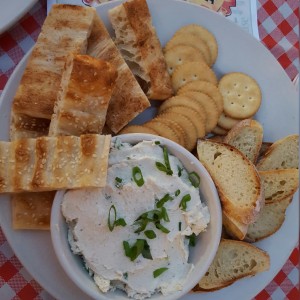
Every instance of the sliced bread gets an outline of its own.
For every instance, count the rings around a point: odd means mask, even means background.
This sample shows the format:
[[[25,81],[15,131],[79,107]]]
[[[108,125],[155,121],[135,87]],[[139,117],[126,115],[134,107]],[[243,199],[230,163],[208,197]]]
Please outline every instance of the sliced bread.
[[[251,162],[255,163],[258,157],[262,143],[263,135],[263,129],[261,125],[258,121],[249,119],[244,120],[239,122],[234,126],[232,128],[224,138],[224,143],[227,143],[235,147],[243,153]]]
[[[198,157],[200,161],[209,172],[215,184],[219,194],[223,209],[228,215],[243,223],[248,224],[255,221],[259,213],[261,207],[264,203],[263,189],[261,185],[260,178],[254,165],[238,150],[234,147],[230,145],[205,139],[199,139],[197,147]]]
[[[217,253],[211,265],[205,275],[194,289],[194,290],[211,291],[220,289],[227,286],[244,277],[253,276],[260,272],[268,270],[270,266],[270,259],[268,254],[264,251],[246,242],[222,239],[219,246]]]
[[[238,221],[234,218],[229,215],[224,211],[223,210],[222,218],[222,222],[225,229],[227,233],[231,238],[239,240],[244,240],[245,237],[247,233],[249,225]]]
[[[283,138],[273,143],[259,161],[257,165],[257,169],[261,171],[269,170],[274,169],[278,169],[299,168],[299,135],[293,134],[295,135],[290,135]]]
[[[260,178],[261,178],[265,196],[265,202],[267,203],[272,202],[277,200],[281,200],[294,194],[298,188],[299,184],[299,169],[283,169],[281,170],[277,170],[259,171]]]
[[[292,197],[288,197],[284,199],[279,201],[278,200],[270,203],[266,203],[265,207],[263,208],[257,221],[249,225],[248,230],[245,241],[250,242],[255,242],[270,236],[280,229],[285,219],[285,213],[287,208],[291,201]]]

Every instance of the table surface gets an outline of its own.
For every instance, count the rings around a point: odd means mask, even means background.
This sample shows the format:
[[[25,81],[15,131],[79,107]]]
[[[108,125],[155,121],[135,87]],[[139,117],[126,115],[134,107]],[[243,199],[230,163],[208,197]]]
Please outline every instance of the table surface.
[[[290,0],[286,1],[280,0],[257,0],[257,7],[258,25],[260,40],[267,47],[283,67],[292,81],[297,76],[299,63],[299,1],[295,0]],[[0,36],[0,93],[4,88],[7,81],[18,63],[28,51],[34,45],[46,16],[46,0],[40,0],[36,4],[24,17],[11,28]],[[41,300],[39,299],[48,300],[53,299],[46,291],[42,289],[21,264],[10,247],[0,227],[0,300]],[[264,300],[268,299],[279,300],[288,299],[292,300],[300,299],[299,286],[299,272],[298,268],[299,260],[299,246],[292,251],[288,260],[280,271],[264,290],[259,293],[254,300]]]

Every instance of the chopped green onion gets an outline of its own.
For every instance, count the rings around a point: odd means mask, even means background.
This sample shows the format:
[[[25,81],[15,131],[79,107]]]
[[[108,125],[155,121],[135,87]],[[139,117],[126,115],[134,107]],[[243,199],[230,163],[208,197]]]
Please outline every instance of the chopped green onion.
[[[183,222],[180,222],[178,223],[179,231],[181,231],[182,223]]]
[[[165,165],[160,162],[156,162],[156,164],[155,162],[156,166],[158,169],[159,170],[163,172],[167,173],[167,169]]]
[[[158,207],[156,208],[161,208],[164,204],[165,203],[170,200],[173,200],[173,198],[167,193],[163,198],[158,201],[156,205]]]
[[[160,141],[155,141],[156,146],[157,145],[160,145]]]
[[[129,244],[127,241],[123,241],[123,247],[125,252],[125,256],[130,258],[131,261],[134,261],[141,253],[143,257],[147,259],[152,259],[152,255],[151,254],[149,245],[146,240],[142,239],[137,239],[135,243],[134,243],[132,247],[131,248]]]
[[[170,222],[170,221],[167,211],[165,207],[162,207],[162,217],[164,221],[169,222]]]
[[[175,195],[176,197],[179,196],[179,195],[181,192],[179,189],[175,191]]]
[[[198,188],[200,185],[200,179],[199,175],[195,172],[190,172],[188,176],[189,179],[192,185],[196,188]]]
[[[167,234],[168,233],[171,231],[169,230],[159,223],[158,223],[156,224],[155,224],[157,229],[161,230],[162,232]]]
[[[153,277],[155,278],[159,276],[163,273],[169,269],[165,267],[164,268],[160,268],[153,271]]]
[[[143,233],[145,234],[147,238],[152,239],[156,238],[156,235],[154,231],[152,230],[147,230]]]
[[[111,205],[110,210],[109,208],[108,221],[108,226],[111,232],[114,228],[116,226],[123,226],[123,227],[127,225],[126,221],[122,218],[116,219],[117,214],[116,209],[114,205]],[[113,211],[114,216],[112,218],[111,214],[112,209],[113,210]]]
[[[128,278],[128,273],[126,272],[124,274],[123,272],[123,277],[126,281]]]
[[[193,234],[192,234],[189,236],[186,237],[189,239],[189,246],[194,247],[196,244],[196,236],[194,232]]]
[[[177,165],[178,175],[178,177],[181,177],[182,175],[183,168],[181,168],[181,167]]]
[[[187,207],[187,202],[191,200],[191,198],[190,194],[186,194],[185,197],[184,195],[179,205],[180,208],[185,211]]]
[[[122,183],[122,178],[116,177],[115,180],[115,186],[118,188],[122,188],[123,184]]]
[[[167,175],[172,175],[173,173],[172,169],[171,171],[171,167],[170,165],[168,152],[166,146],[163,146],[163,153],[165,165],[167,169]]]
[[[142,174],[141,169],[137,166],[135,166],[132,170],[132,176],[135,182],[138,186],[139,187],[141,187],[144,183],[143,175]]]
[[[108,221],[108,226],[110,231],[113,231],[115,225],[116,217],[116,209],[114,205],[111,205],[110,210],[109,208]],[[113,211],[114,216],[112,217],[111,218],[111,213],[112,209]]]

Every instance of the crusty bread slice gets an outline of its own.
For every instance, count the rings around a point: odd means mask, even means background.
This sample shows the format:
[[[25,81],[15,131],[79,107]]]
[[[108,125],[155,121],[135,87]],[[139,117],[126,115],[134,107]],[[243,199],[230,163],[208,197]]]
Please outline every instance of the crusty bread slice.
[[[294,194],[298,188],[299,184],[299,169],[280,169],[278,170],[259,171],[260,176],[264,190],[265,198],[265,203],[274,202],[272,201],[281,200]]]
[[[275,142],[270,146],[266,152],[261,158],[257,164],[257,169],[261,171],[269,170],[274,169],[283,169],[294,168],[299,169],[299,135],[295,134],[293,135],[289,135]]]
[[[292,199],[292,197],[288,197],[281,200],[277,200],[272,202],[266,203],[260,214],[258,220],[253,223],[249,225],[247,234],[245,240],[249,242],[255,242],[259,240],[263,239],[273,234],[280,229],[285,219],[285,214],[286,210]]]
[[[258,121],[249,119],[244,120],[239,122],[235,125],[231,129],[224,138],[224,143],[227,143],[235,147],[243,153],[251,162],[255,163],[258,157],[262,143],[263,135],[263,129],[261,125]]]
[[[109,17],[116,35],[116,44],[134,74],[138,79],[144,91],[150,99],[163,100],[171,97],[173,93],[170,75],[167,70],[167,65],[162,50],[160,42],[157,36],[155,28],[153,27],[150,12],[146,0],[129,0],[115,7],[109,11]]]
[[[12,105],[12,111],[15,113],[25,114],[32,117],[37,118],[51,119],[53,110],[60,84],[61,76],[64,66],[66,57],[71,53],[85,53],[87,45],[87,40],[91,31],[94,19],[95,9],[90,7],[84,7],[73,5],[54,4],[51,9],[43,25],[40,33],[27,63],[26,69],[23,74]]]
[[[222,218],[222,222],[225,229],[229,236],[235,239],[240,240],[244,240],[248,230],[248,224],[245,224],[236,220],[236,219],[229,215],[224,211],[223,210]]]
[[[238,150],[233,146],[223,143],[200,139],[199,138],[197,147],[198,157],[200,161],[209,172],[217,188],[222,204],[223,209],[228,215],[245,224],[248,224],[255,221],[264,202],[263,190],[258,173],[254,165]]]
[[[110,63],[103,60],[97,59],[87,55],[70,55],[67,59],[64,71],[62,75],[61,83],[61,87],[54,109],[54,113],[52,116],[49,131],[49,136],[68,135],[80,136],[81,134],[92,133],[101,133],[105,123],[107,111],[117,76],[117,72],[114,66]]]
[[[211,265],[205,275],[194,289],[194,290],[211,291],[220,289],[227,286],[244,277],[257,275],[255,274],[268,270],[270,266],[270,259],[268,254],[264,251],[246,242],[222,239],[219,246],[217,253]]]
[[[261,146],[258,159],[260,159],[260,157],[264,155],[269,148],[273,143],[271,142],[265,142],[263,141]]]
[[[106,124],[112,132],[117,133],[123,128],[140,113],[150,106],[150,102],[132,73],[116,46],[110,36],[105,26],[95,12],[95,19],[91,34],[88,40],[87,54],[93,57],[104,60],[114,65],[118,72],[118,76],[116,80],[116,85],[111,98],[108,109],[106,119]]]

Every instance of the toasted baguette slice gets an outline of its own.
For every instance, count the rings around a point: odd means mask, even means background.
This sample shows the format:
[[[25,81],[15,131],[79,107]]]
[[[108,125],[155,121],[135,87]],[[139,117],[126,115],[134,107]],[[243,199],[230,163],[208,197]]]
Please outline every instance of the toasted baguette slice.
[[[116,35],[116,43],[127,63],[140,82],[144,91],[150,99],[163,100],[172,96],[173,92],[171,82],[166,63],[162,50],[161,45],[156,33],[155,29],[152,24],[151,16],[149,10],[146,0],[131,0],[119,5],[109,11],[109,17]]]
[[[298,188],[299,184],[299,169],[283,169],[281,170],[277,170],[259,171],[260,178],[261,178],[265,196],[265,203],[272,202],[277,200],[279,201],[294,194]]]
[[[150,102],[132,73],[110,36],[105,26],[98,16],[95,13],[95,19],[91,34],[88,40],[87,54],[96,58],[104,60],[112,64],[118,70],[118,76],[116,80],[116,85],[109,104],[106,120],[106,124],[112,132],[117,133],[123,128],[140,113],[150,106]]]
[[[292,199],[292,197],[288,197],[279,201],[277,200],[272,202],[266,203],[265,207],[263,208],[257,221],[249,225],[247,234],[245,240],[249,242],[255,242],[270,236],[280,229],[285,219],[285,214],[286,210]]]
[[[108,160],[108,156],[110,145],[110,136],[86,134],[79,137],[71,136],[49,137],[40,137],[36,139],[23,139],[12,142],[0,142],[0,160],[1,164],[0,175],[0,193],[29,192],[50,191],[54,190],[75,188],[92,187],[103,187],[106,183],[106,175]]]
[[[242,241],[238,241],[222,239],[219,246],[217,253],[212,263],[204,277],[200,280],[199,285],[194,288],[194,290],[211,291],[217,290],[227,286],[244,277],[257,275],[255,274],[268,270],[270,266],[270,259],[268,254],[264,251],[252,245]]]
[[[200,161],[209,172],[217,188],[222,204],[223,210],[230,216],[240,222],[247,224],[255,221],[264,202],[263,189],[261,185],[260,178],[254,166],[241,152],[231,145],[226,144],[209,140],[203,140],[199,139],[197,147],[198,157]]]
[[[105,123],[108,106],[115,85],[115,81],[117,77],[117,72],[114,66],[108,62],[91,57],[87,55],[70,55],[67,60],[65,69],[62,75],[61,86],[61,90],[54,108],[54,113],[52,116],[49,131],[49,136],[66,135],[73,135],[77,136],[88,133],[101,133]]]
[[[274,169],[285,169],[294,168],[299,169],[299,135],[290,135],[278,140],[272,144],[261,158],[257,164],[257,170],[264,171]]]
[[[61,76],[64,66],[66,58],[70,53],[85,53],[87,45],[87,40],[90,34],[94,20],[95,8],[70,5],[54,4],[42,27],[41,32],[33,49],[22,77],[13,102],[12,109],[13,113],[23,114],[37,118],[51,119],[53,110],[60,84]]]
[[[225,212],[226,211],[223,211],[222,218],[223,225],[225,229],[229,236],[235,239],[240,240],[244,240],[248,230],[248,224],[245,224],[236,220]]]
[[[224,138],[224,142],[231,145],[235,147],[243,153],[251,162],[255,164],[259,154],[262,143],[263,135],[263,129],[261,125],[258,121],[249,119],[244,120],[239,122],[235,125],[233,127],[227,134]]]

